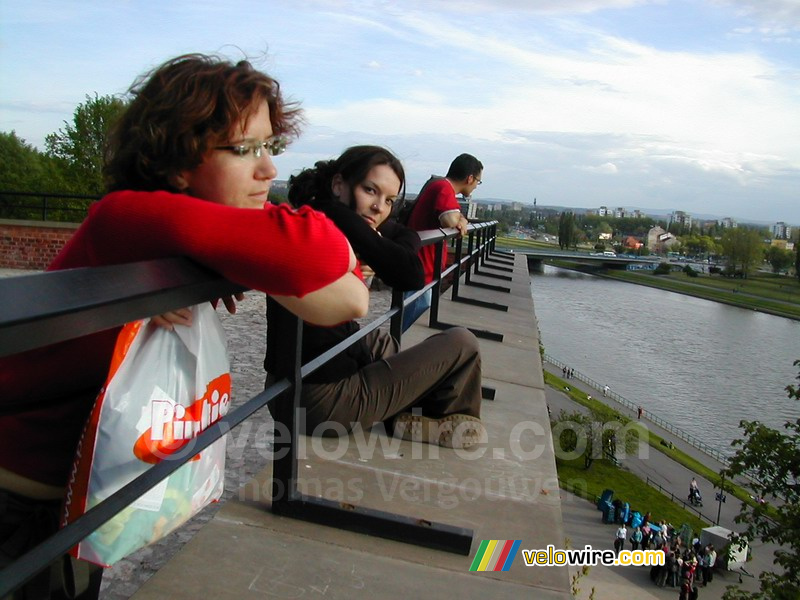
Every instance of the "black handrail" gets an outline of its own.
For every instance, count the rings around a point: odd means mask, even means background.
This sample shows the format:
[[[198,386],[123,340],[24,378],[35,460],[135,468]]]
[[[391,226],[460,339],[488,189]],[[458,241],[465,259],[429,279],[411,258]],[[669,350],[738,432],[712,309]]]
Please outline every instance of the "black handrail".
[[[80,223],[86,218],[91,203],[101,198],[99,195],[88,195],[57,193],[10,191],[2,190],[0,194],[0,218],[41,221],[55,221],[75,223]],[[70,206],[75,203],[79,206]]]
[[[0,315],[0,356],[11,355],[45,345],[92,333],[129,322],[243,290],[242,286],[232,283],[187,259],[174,258],[147,262],[45,273],[0,279],[0,302],[5,308]],[[306,365],[299,365],[302,324],[298,319],[298,336],[295,341],[297,361],[293,382],[285,379],[276,382],[193,438],[190,451],[179,458],[162,461],[33,549],[0,571],[0,598],[15,590],[197,454],[236,427],[256,411],[293,390],[296,397],[301,386],[293,384],[387,320],[392,318],[392,331],[399,330],[403,310],[414,298],[402,299],[402,294],[394,293],[391,309],[359,332]],[[273,510],[286,515],[463,554],[469,553],[473,533],[469,530],[358,507],[343,508],[323,499],[305,497],[296,491],[296,463],[279,463],[281,452],[274,453],[273,481],[286,492],[273,505]],[[446,241],[457,236],[456,229],[420,233],[424,245],[438,243],[437,256],[441,257]],[[487,249],[496,236],[496,221],[469,225],[470,239],[478,230],[487,229]],[[294,412],[292,403],[278,402],[275,408],[283,415]],[[462,269],[462,262],[457,253],[457,260],[444,274]],[[442,277],[437,277],[431,285],[438,291]],[[12,407],[21,410],[36,406],[33,401],[24,407]],[[290,431],[296,434],[291,413]],[[296,460],[293,449],[289,454],[292,461]]]

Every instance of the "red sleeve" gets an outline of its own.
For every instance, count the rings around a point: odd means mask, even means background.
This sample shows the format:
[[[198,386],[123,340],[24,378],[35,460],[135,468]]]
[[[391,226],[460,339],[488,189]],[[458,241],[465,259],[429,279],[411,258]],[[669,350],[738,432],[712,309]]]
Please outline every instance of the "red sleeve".
[[[438,185],[435,191],[436,194],[433,205],[437,218],[443,213],[456,210],[460,210],[454,191],[450,183],[446,180],[441,180],[435,183]]]
[[[263,210],[233,208],[183,195],[164,192],[145,192],[123,191],[109,194],[91,208],[88,218],[55,260],[49,269],[96,266],[178,256],[186,256],[245,286],[272,294],[301,297],[334,281],[346,273],[349,262],[349,248],[345,236],[322,214],[304,206],[296,211],[285,205],[277,207],[267,204]]]

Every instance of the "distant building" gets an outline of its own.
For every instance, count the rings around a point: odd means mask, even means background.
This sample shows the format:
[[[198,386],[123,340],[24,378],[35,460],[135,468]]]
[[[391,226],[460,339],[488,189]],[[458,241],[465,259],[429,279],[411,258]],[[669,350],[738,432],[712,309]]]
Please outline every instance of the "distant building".
[[[688,229],[692,227],[692,217],[687,213],[683,211],[675,211],[670,215],[670,219],[669,224],[676,223]]]
[[[609,212],[606,206],[602,206],[597,210],[597,214],[602,217],[606,216],[610,213]]]
[[[644,244],[640,240],[633,236],[627,236],[623,241],[623,247],[629,249],[637,250],[641,248]]]
[[[651,252],[659,254],[665,252],[669,248],[678,243],[677,239],[673,234],[666,232],[661,226],[654,226],[648,232],[646,245]]]
[[[613,236],[612,237],[612,233],[599,233],[598,238],[599,241],[604,241],[611,240]]]
[[[718,223],[724,228],[737,228],[738,224],[736,221],[729,217],[724,218]]]
[[[789,246],[789,242],[787,241],[788,240],[775,238],[770,241],[770,246],[771,246],[783,249],[788,249],[787,246]]]
[[[679,244],[679,240],[671,233],[666,233],[658,237],[658,246],[665,251],[674,246]]]
[[[511,206],[511,210],[517,212],[521,212],[523,209],[523,204],[520,202],[513,202]]]
[[[646,216],[641,210],[637,209],[635,209],[630,215],[631,217],[639,219],[640,218],[645,218]]]
[[[654,226],[648,231],[646,243],[647,247],[653,251],[654,251],[658,243],[659,236],[660,236],[668,232],[659,226]]]
[[[787,240],[791,238],[792,231],[792,227],[788,225],[784,222],[777,222],[772,228],[772,235],[774,239],[778,239]]]
[[[624,218],[626,217],[626,213],[624,208],[623,207],[619,207],[615,209],[614,213],[614,217],[617,218]]]
[[[465,215],[467,219],[475,219],[477,212],[477,204],[468,197],[464,197],[462,196],[459,200],[459,205],[463,214]]]

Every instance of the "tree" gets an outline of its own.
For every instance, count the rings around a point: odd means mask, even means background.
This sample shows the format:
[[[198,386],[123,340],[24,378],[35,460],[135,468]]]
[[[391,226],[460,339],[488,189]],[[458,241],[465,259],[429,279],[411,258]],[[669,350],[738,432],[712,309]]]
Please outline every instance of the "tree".
[[[575,226],[575,217],[573,213],[568,211],[561,213],[559,220],[558,233],[559,247],[563,250],[576,245]]]
[[[795,274],[799,281],[800,279],[800,242],[795,244]]]
[[[791,251],[775,246],[770,246],[765,253],[765,257],[772,267],[774,273],[778,273],[789,268],[795,258]]]
[[[126,107],[126,103],[112,96],[99,96],[95,94],[94,98],[86,95],[86,102],[79,104],[74,113],[72,124],[64,122],[65,127],[57,132],[47,136],[45,141],[47,149],[50,154],[63,162],[70,177],[70,192],[85,194],[101,194],[104,189],[102,170],[105,142],[110,128]]]
[[[66,191],[66,180],[63,166],[60,161],[40,152],[20,138],[13,132],[0,132],[0,190],[6,192],[0,200],[0,214],[3,218],[26,219],[43,219],[41,198],[33,198],[12,194],[8,192],[39,193],[58,193]],[[70,213],[59,214],[59,209],[55,208],[47,213],[48,220],[68,220]]]
[[[574,454],[583,455],[585,469],[589,469],[595,459],[606,458],[616,461],[618,447],[624,448],[624,454],[632,454],[638,450],[641,442],[641,434],[636,422],[621,418],[610,409],[590,409],[589,415],[579,411],[567,412],[562,410],[556,418],[550,422],[556,448],[556,457]]]
[[[755,230],[740,227],[727,229],[722,236],[721,243],[723,253],[727,258],[727,266],[730,271],[741,271],[745,278],[753,265],[759,264],[763,259],[763,247],[762,236]]]
[[[711,254],[715,246],[714,241],[711,237],[704,235],[689,235],[681,240],[683,246],[691,255],[700,256]]]
[[[730,588],[724,595],[725,600],[764,600],[768,599],[787,600],[800,598],[800,419],[784,422],[784,432],[772,429],[757,421],[741,421],[740,426],[744,431],[744,438],[736,440],[731,444],[738,448],[729,465],[721,474],[728,479],[747,473],[754,479],[753,491],[758,498],[764,499],[765,503],[757,503],[753,506],[743,503],[737,522],[746,524],[746,529],[742,536],[746,541],[759,538],[763,541],[777,544],[782,547],[775,552],[775,563],[784,569],[783,573],[764,572],[760,577],[760,592],[753,593]],[[789,385],[785,388],[790,399],[800,400],[800,386]],[[800,359],[793,362],[800,372]],[[796,377],[800,383],[800,374]]]
[[[661,262],[656,268],[653,272],[654,275],[666,275],[672,272],[672,268],[669,262]]]
[[[49,170],[47,157],[20,138],[13,131],[9,133],[0,132],[0,189],[4,191],[43,191],[48,181]]]

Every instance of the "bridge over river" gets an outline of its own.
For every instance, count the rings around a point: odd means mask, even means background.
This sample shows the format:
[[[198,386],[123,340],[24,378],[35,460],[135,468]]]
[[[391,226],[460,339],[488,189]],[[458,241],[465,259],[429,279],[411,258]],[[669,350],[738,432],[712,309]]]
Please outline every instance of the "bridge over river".
[[[653,256],[641,257],[626,255],[618,255],[611,253],[590,253],[578,251],[560,250],[530,247],[530,248],[507,247],[503,250],[527,256],[530,270],[541,272],[545,261],[554,260],[563,260],[580,263],[601,268],[610,268],[627,269],[631,265],[636,265],[640,268],[653,268],[661,259],[655,260]],[[502,243],[498,242],[497,247],[502,249]]]

